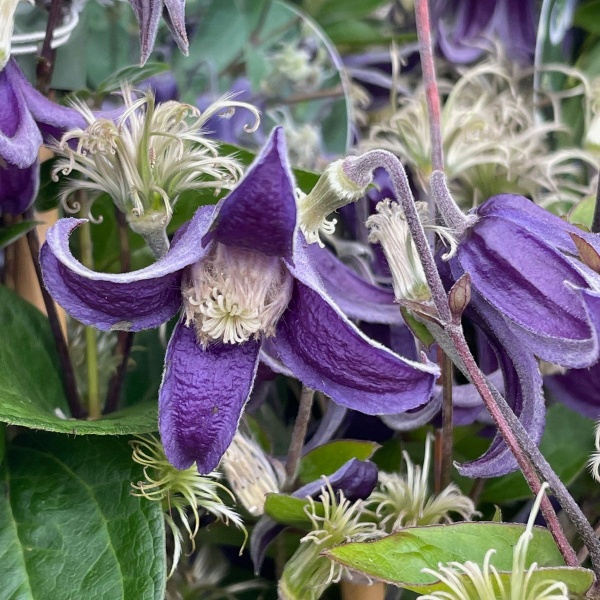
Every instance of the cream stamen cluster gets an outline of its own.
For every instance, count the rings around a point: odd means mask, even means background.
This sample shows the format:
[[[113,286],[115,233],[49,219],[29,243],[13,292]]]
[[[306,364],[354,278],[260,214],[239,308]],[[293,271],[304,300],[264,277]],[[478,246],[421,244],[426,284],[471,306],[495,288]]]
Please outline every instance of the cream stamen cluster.
[[[302,538],[300,546],[286,565],[278,587],[279,597],[285,600],[317,600],[329,585],[340,581],[345,571],[344,567],[320,554],[324,551],[347,541],[362,541],[383,535],[373,522],[361,522],[365,513],[370,514],[362,500],[358,500],[353,503],[348,500],[341,491],[334,492],[327,481],[319,498],[320,503],[316,503],[312,498],[308,498],[309,505],[304,509],[312,524],[312,531]]]
[[[220,244],[216,244],[211,256],[191,267],[183,287],[184,306],[187,325],[194,323],[199,341],[205,348],[211,341],[220,341],[227,344],[240,344],[252,338],[256,339],[273,336],[278,321],[288,304],[291,296],[292,278],[279,258]]]

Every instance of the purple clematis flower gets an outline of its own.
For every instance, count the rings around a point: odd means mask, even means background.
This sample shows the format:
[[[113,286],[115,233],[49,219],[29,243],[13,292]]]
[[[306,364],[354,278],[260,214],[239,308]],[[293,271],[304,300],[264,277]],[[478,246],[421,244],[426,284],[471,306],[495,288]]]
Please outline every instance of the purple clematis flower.
[[[437,0],[433,6],[433,18],[437,23],[437,43],[442,53],[449,61],[459,64],[471,63],[481,58],[486,49],[490,49],[494,41],[498,41],[503,45],[504,51],[509,59],[523,63],[531,62],[534,54],[536,35],[536,12],[534,0]]]
[[[83,119],[76,111],[59,106],[50,101],[34,89],[14,61],[10,60],[0,73],[0,212],[19,214],[27,210],[36,197],[39,183],[39,174],[38,153],[44,139],[52,135],[83,124]]]
[[[0,212],[15,214],[23,213],[33,202],[37,194],[39,178],[38,152],[43,142],[53,138],[59,138],[66,130],[78,127],[85,127],[85,119],[75,110],[58,105],[50,101],[34,89],[14,61],[10,60],[0,74]]]
[[[185,25],[185,0],[129,0],[139,23],[141,48],[141,65],[146,63],[153,49],[157,34],[161,15],[162,14],[180,50],[187,56],[189,45]]]
[[[596,251],[600,250],[600,236],[584,232],[548,212],[521,196],[502,194],[489,199],[473,211],[474,223],[466,227],[456,254],[448,263],[451,281],[455,281],[465,273],[469,273],[477,311],[485,318],[490,314],[500,314],[507,327],[520,339],[520,343],[533,354],[546,361],[573,368],[589,367],[598,360],[600,352],[598,329],[600,322],[600,276],[589,268],[580,258],[580,252],[574,240],[578,239]]]
[[[267,338],[272,352],[295,376],[309,386],[326,393],[337,403],[368,414],[382,414],[412,409],[429,401],[438,369],[406,360],[366,338],[344,315],[329,297],[313,265],[298,227],[293,178],[287,164],[283,131],[278,127],[236,188],[215,207],[202,207],[185,227],[180,230],[169,252],[155,264],[139,271],[119,275],[95,273],[82,266],[70,253],[68,237],[82,220],[63,219],[50,230],[41,253],[45,284],[52,295],[73,317],[103,330],[119,329],[136,331],[161,325],[183,307],[182,316],[173,333],[167,351],[163,379],[159,397],[159,428],[168,459],[178,468],[186,468],[195,462],[202,473],[214,469],[231,441],[254,380],[263,339]]]

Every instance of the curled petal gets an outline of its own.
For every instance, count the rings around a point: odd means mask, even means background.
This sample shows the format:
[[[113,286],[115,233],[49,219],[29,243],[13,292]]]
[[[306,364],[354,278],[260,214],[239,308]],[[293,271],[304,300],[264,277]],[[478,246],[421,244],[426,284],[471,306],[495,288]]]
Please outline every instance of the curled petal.
[[[282,361],[303,383],[328,395],[337,403],[367,414],[382,414],[397,413],[423,405],[430,399],[435,379],[435,368],[406,361],[380,345],[368,339],[331,304],[318,293],[300,281],[296,281],[291,301],[279,324],[272,345]]]
[[[204,244],[211,240],[272,256],[281,256],[291,263],[296,222],[296,205],[293,178],[287,162],[285,139],[282,127],[277,127],[273,131],[263,150],[234,190],[217,205],[214,222],[203,239]]]
[[[196,463],[200,474],[208,473],[216,468],[222,456],[229,446],[237,429],[242,410],[251,392],[257,368],[260,343],[251,340],[242,344],[212,344],[205,351],[198,345],[194,328],[188,327],[180,320],[173,333],[166,354],[164,375],[159,394],[159,429],[167,458],[176,468],[185,469]]]
[[[504,397],[535,443],[539,443],[543,432],[545,416],[545,403],[542,388],[542,381],[536,359],[497,311],[487,305],[478,295],[474,294],[472,302],[477,312],[469,310],[468,316],[485,332],[491,345],[495,352],[504,377]],[[517,462],[498,433],[483,457],[461,465],[457,468],[461,474],[470,477],[497,477],[518,469]]]
[[[74,229],[86,221],[71,218],[62,219],[47,232],[47,241],[42,248],[40,256],[45,285],[53,297],[69,314],[82,322],[102,330],[119,329],[136,331],[158,326],[174,315],[181,307],[181,269],[201,259],[208,249],[202,248],[198,241],[210,222],[211,209],[201,209],[196,214],[185,231],[162,259],[144,269],[122,274],[98,273],[83,266],[72,254],[69,247],[69,238]]]
[[[395,301],[394,292],[369,283],[363,279],[337,258],[332,253],[316,244],[310,244],[306,249],[317,271],[321,277],[325,288],[333,301],[337,304],[344,314],[350,318],[372,323],[393,324],[399,324],[403,323],[399,305]]]
[[[22,92],[21,80],[22,74],[12,59],[0,73],[0,158],[2,162],[20,169],[25,169],[30,167],[36,162],[39,149],[42,144],[42,138],[38,128],[30,112],[25,98]]]

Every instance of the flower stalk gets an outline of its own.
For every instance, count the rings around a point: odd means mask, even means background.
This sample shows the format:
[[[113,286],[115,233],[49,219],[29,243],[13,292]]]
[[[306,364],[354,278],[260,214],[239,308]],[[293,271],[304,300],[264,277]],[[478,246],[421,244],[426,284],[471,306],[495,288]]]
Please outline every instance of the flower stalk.
[[[303,385],[301,393],[298,414],[295,421],[287,459],[285,467],[286,475],[284,490],[290,490],[294,483],[309,423],[314,399],[314,390],[308,387]]]

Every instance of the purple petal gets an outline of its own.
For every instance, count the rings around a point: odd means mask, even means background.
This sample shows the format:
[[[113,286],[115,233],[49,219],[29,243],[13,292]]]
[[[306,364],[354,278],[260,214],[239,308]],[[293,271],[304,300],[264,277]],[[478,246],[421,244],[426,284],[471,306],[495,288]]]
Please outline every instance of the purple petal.
[[[386,414],[402,412],[424,404],[430,399],[435,379],[436,368],[406,361],[380,345],[368,339],[331,304],[315,291],[297,280],[295,284],[290,304],[279,322],[276,335],[272,343],[281,360],[303,383],[328,395],[337,403],[367,414]]]
[[[600,418],[600,362],[588,369],[573,369],[562,375],[549,376],[545,378],[545,384],[555,399],[583,415],[595,419]]]
[[[189,44],[185,24],[185,0],[164,0],[164,6],[163,17],[173,36],[179,48],[184,55],[188,56]]]
[[[204,244],[211,240],[272,256],[281,256],[291,263],[296,222],[296,204],[294,190],[294,181],[287,161],[285,139],[283,129],[277,126],[273,131],[264,148],[234,190],[217,205],[215,220],[209,232],[203,239]]]
[[[163,0],[129,0],[139,24],[139,28],[141,48],[140,64],[144,65],[148,59],[153,49],[157,34],[159,22],[163,7]]]
[[[594,245],[600,244],[600,235],[587,233],[537,205],[532,201],[522,196],[510,194],[501,194],[492,197],[477,208],[475,212],[481,217],[495,217],[507,221],[541,239],[561,252],[576,255],[578,251],[571,237],[571,233],[576,234]]]
[[[278,523],[266,515],[262,515],[253,528],[250,537],[250,556],[254,566],[255,575],[259,575],[268,548],[278,535],[286,529],[286,526]]]
[[[0,160],[0,166],[3,161],[21,169],[26,169],[32,166],[37,160],[39,149],[42,144],[42,138],[38,128],[30,112],[22,92],[18,68],[12,59],[0,73]]]
[[[315,448],[330,441],[332,439],[344,420],[348,411],[348,409],[333,402],[329,401],[325,413],[319,421],[319,425],[317,429],[303,449],[303,455]]]
[[[387,290],[367,282],[344,264],[330,252],[316,244],[312,244],[307,246],[307,251],[314,266],[321,277],[325,288],[331,298],[347,317],[372,323],[393,324],[400,324],[404,322],[392,290]]]
[[[388,415],[382,415],[381,419],[386,426],[396,431],[410,431],[418,428],[428,423],[436,416],[441,409],[442,405],[442,395],[438,392],[429,403],[412,411]]]
[[[201,259],[208,252],[208,248],[202,248],[199,240],[206,230],[211,220],[212,211],[209,207],[198,210],[183,233],[165,256],[155,263],[141,270],[121,274],[97,273],[83,266],[72,254],[69,248],[69,238],[73,230],[85,221],[71,218],[61,220],[48,231],[47,238],[40,255],[45,285],[55,299],[70,315],[84,323],[102,330],[119,329],[135,331],[155,327],[172,317],[181,307],[181,269]]]
[[[28,109],[36,123],[39,130],[37,134],[41,131],[45,141],[54,138],[59,139],[66,130],[77,128],[85,128],[87,124],[84,118],[77,110],[62,106],[49,100],[31,85],[14,60],[11,60],[4,69],[9,72],[14,85],[18,87],[23,97]],[[103,113],[94,113],[109,118],[116,117],[122,110]],[[39,143],[36,149],[36,157],[39,147]]]
[[[2,212],[15,215],[23,213],[33,202],[37,195],[40,177],[39,174],[39,165],[36,159],[32,166],[21,169],[15,166],[8,165],[4,169],[0,164],[0,214]]]
[[[542,382],[536,359],[497,311],[490,307],[475,292],[471,301],[472,307],[477,309],[477,314],[470,309],[468,314],[486,334],[491,345],[495,350],[500,367],[504,375],[505,398],[535,443],[539,443],[543,432],[545,416],[545,404],[542,388]],[[458,470],[463,475],[474,478],[479,477],[494,477],[506,474],[518,468],[516,461],[498,433],[486,453],[479,459],[459,466]]]
[[[259,342],[249,341],[242,344],[212,344],[205,351],[198,345],[194,328],[185,326],[180,320],[173,333],[167,350],[163,379],[159,395],[159,430],[167,458],[178,469],[187,469],[195,462],[201,474],[209,473],[216,468],[222,456],[229,446],[236,431],[243,407],[251,392],[258,364]]]
[[[574,367],[586,366],[598,359],[598,348],[580,299],[573,287],[587,287],[587,283],[576,267],[565,257],[542,240],[524,229],[497,217],[485,217],[478,221],[460,245],[456,260],[451,260],[452,275],[456,280],[464,271],[470,274],[473,288],[491,305],[503,314],[527,341],[531,351],[544,360]]]
[[[345,497],[352,502],[362,499],[366,499],[371,493],[377,483],[378,475],[378,468],[373,462],[360,460],[352,458],[336,471],[332,474],[327,476],[327,480],[335,492],[339,490],[343,492]],[[311,497],[317,500],[326,482],[324,477],[303,486],[295,491],[292,496],[300,498],[306,498]]]

